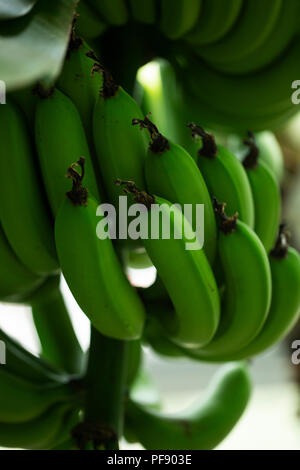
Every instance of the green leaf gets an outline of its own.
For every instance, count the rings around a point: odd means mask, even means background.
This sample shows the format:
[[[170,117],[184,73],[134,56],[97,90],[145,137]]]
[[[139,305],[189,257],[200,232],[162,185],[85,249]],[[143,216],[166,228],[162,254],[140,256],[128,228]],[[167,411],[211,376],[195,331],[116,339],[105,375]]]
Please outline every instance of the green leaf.
[[[68,44],[69,36],[74,15],[78,0],[57,0],[53,1],[45,0],[39,0],[33,10],[25,17],[7,22],[0,23],[0,61],[1,67],[0,76],[0,80],[4,81],[8,90],[13,90],[27,86],[39,80],[42,80],[47,83],[52,83],[60,72]]]
[[[25,15],[29,13],[35,5],[37,0],[1,0],[0,7],[0,20],[4,20],[17,18]]]

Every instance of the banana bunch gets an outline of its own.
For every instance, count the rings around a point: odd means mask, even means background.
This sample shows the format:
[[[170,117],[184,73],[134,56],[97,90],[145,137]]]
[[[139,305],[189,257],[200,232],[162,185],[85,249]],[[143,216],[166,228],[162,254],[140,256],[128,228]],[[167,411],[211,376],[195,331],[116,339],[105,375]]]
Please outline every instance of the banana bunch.
[[[42,449],[84,447],[86,436],[92,433],[95,447],[102,447],[105,433],[91,422],[95,397],[102,396],[97,408],[116,432],[109,430],[114,440],[122,435],[122,409],[125,402],[125,435],[151,449],[212,449],[227,435],[243,413],[250,396],[250,381],[246,364],[240,361],[261,353],[285,336],[299,315],[300,256],[288,243],[286,232],[280,222],[281,213],[280,186],[283,170],[282,157],[270,133],[231,136],[228,146],[220,144],[211,132],[189,120],[199,118],[199,104],[186,101],[170,62],[159,60],[139,72],[136,101],[114,79],[85,41],[76,37],[76,25],[72,32],[69,49],[61,75],[52,89],[40,85],[10,94],[7,105],[0,107],[0,134],[2,141],[0,203],[0,250],[3,261],[0,270],[0,301],[24,303],[31,307],[34,323],[41,345],[41,357],[36,358],[0,330],[0,336],[7,346],[7,367],[0,368],[0,446]],[[141,345],[143,341],[161,355],[211,362],[237,362],[225,366],[208,391],[207,398],[182,414],[167,416],[153,409],[134,391],[141,372]],[[213,25],[215,2],[193,1],[189,10],[184,2],[162,2],[158,12],[156,2],[145,2],[147,8],[143,11],[139,1],[82,1],[77,28],[89,29],[91,40],[98,35],[97,14],[106,25],[124,25],[132,15],[140,22],[152,24],[160,14],[160,28],[171,39],[185,38],[190,43],[208,48],[194,19],[206,15],[205,26]],[[89,358],[82,352],[59,287],[62,273],[75,299],[93,326]],[[136,289],[125,276],[128,265],[140,268],[154,266],[158,272],[156,282],[149,289]],[[141,236],[129,241],[124,230],[124,208],[118,206],[120,196],[126,201],[127,227],[134,222],[133,203],[142,203],[145,209],[139,213],[140,232],[158,229],[155,237]],[[242,1],[231,1],[224,22],[209,42],[216,43],[226,37],[243,14]],[[254,122],[264,122],[267,96],[256,96],[238,105],[246,118],[251,115]],[[288,107],[283,87],[270,102],[270,116],[282,115]],[[108,203],[116,208],[116,238],[103,230]],[[251,55],[269,33],[259,25],[256,39],[246,54]],[[156,95],[148,90],[147,74],[157,66]],[[207,97],[220,75],[205,64],[212,80],[205,84]],[[155,210],[163,220],[171,221],[167,238],[161,226],[155,226]],[[278,0],[272,10],[275,25],[283,3]],[[117,400],[112,417],[108,415],[110,400]],[[116,389],[105,389],[106,374]],[[192,93],[199,86],[187,78]],[[240,32],[242,48],[249,42]],[[227,103],[223,101],[219,103],[225,114]],[[181,71],[189,66],[178,60]],[[203,204],[203,219],[197,209]],[[189,205],[190,211],[181,211],[183,205]],[[103,360],[103,377],[98,373]],[[182,109],[182,118],[173,117]],[[279,82],[280,73],[271,79]],[[241,58],[237,50],[234,60]]]

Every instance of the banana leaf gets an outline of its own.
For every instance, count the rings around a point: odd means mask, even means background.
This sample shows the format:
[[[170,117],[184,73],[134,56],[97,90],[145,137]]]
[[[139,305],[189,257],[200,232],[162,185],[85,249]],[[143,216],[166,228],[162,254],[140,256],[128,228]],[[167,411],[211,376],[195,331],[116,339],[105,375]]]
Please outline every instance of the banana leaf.
[[[5,82],[7,90],[15,90],[32,84],[39,80],[49,84],[53,82],[60,72],[67,47],[71,26],[78,0],[39,0],[29,14],[21,18],[0,23],[0,80]]]
[[[17,18],[21,17],[29,13],[37,2],[37,0],[1,0],[0,7],[0,20],[5,20]]]

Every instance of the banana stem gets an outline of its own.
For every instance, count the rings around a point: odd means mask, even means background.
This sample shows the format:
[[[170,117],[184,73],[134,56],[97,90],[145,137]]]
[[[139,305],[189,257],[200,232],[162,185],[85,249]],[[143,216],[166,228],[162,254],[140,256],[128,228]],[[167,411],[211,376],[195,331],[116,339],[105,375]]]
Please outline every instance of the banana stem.
[[[86,380],[87,390],[85,412],[85,422],[81,424],[84,426],[82,438],[85,439],[84,446],[86,449],[87,441],[92,441],[95,449],[117,450],[119,446],[118,442],[123,430],[124,405],[125,395],[127,364],[127,342],[113,339],[104,336],[92,327],[91,330],[91,342]]]

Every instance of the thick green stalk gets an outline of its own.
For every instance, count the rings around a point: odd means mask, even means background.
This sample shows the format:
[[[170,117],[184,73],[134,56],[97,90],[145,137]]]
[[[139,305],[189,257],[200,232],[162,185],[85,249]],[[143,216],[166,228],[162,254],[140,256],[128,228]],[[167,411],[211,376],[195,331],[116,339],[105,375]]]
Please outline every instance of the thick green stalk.
[[[88,423],[92,424],[92,428],[97,434],[92,438],[95,448],[118,449],[118,442],[123,432],[124,405],[126,384],[127,354],[127,342],[113,339],[104,336],[92,327],[91,334],[91,342],[86,380],[87,390],[85,412],[85,421],[88,429]]]

